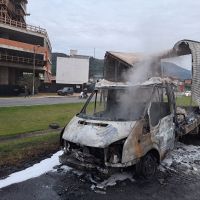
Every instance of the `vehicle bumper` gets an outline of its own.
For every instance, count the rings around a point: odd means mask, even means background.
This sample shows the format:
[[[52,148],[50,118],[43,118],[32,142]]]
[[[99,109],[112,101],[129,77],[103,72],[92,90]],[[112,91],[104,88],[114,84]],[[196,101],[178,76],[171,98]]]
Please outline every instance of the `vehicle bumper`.
[[[83,162],[79,160],[71,155],[69,155],[65,153],[59,157],[59,159],[60,163],[76,169],[86,171],[90,171],[90,172],[92,171],[99,172],[105,175],[109,175],[110,173],[110,169],[108,168],[101,167],[96,164],[85,162]]]

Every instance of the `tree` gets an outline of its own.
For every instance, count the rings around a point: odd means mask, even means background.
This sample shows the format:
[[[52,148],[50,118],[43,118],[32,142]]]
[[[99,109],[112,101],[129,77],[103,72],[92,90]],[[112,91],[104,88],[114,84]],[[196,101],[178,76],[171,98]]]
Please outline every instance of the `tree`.
[[[26,84],[28,89],[32,94],[33,82],[33,75],[31,74],[23,74],[23,76],[19,78],[17,83],[20,87],[24,87]],[[38,77],[35,77],[35,81],[34,82],[35,84],[34,85],[36,94],[38,91],[38,89],[40,85],[40,81]]]

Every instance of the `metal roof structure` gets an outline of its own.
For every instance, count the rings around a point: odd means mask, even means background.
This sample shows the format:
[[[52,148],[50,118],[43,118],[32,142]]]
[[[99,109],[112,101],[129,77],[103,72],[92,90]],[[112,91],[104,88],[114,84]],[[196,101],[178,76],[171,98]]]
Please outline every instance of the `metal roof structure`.
[[[174,45],[172,52],[174,52],[174,54],[178,56],[182,55],[186,55],[191,54],[192,56],[192,99],[198,103],[198,106],[200,106],[200,42],[189,40],[181,40]]]
[[[141,83],[140,82],[136,83],[130,82],[114,82],[103,79],[102,79],[98,82],[96,83],[95,87],[96,89],[107,88],[123,88],[139,86],[147,86],[158,85],[162,85],[166,83],[171,84],[169,83],[173,84],[173,81],[169,80],[171,79],[158,77],[153,77],[148,80]]]
[[[191,54],[192,58],[192,70],[191,68],[192,74],[192,98],[196,103],[197,101],[199,108],[200,106],[200,65],[200,42],[186,39],[184,39],[177,42],[172,49],[169,50],[164,53],[160,53],[162,54],[158,55],[159,59],[161,59],[179,56],[187,55]]]
[[[191,54],[192,56],[192,96],[193,100],[197,102],[200,107],[200,56],[200,42],[186,39],[184,39],[179,41],[173,46],[173,48],[165,52],[158,54],[147,56],[141,53],[127,53],[119,52],[107,51],[105,57],[105,58],[109,56],[121,63],[129,67],[133,67],[136,63],[144,61],[150,57],[151,59],[160,60],[166,58],[167,58],[186,55]]]
[[[140,53],[129,53],[121,52],[107,51],[106,54],[115,57],[116,59],[120,59],[123,63],[124,62],[129,65],[133,65],[135,63],[142,61],[144,58],[145,57],[144,54]]]

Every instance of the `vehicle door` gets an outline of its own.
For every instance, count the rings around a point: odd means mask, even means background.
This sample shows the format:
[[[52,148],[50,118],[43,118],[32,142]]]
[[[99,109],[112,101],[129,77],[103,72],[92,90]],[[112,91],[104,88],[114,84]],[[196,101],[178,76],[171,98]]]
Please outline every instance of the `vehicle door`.
[[[148,112],[149,113],[149,117],[151,137],[152,142],[157,146],[160,151],[161,158],[168,151],[174,147],[175,134],[174,115],[174,109],[171,103],[170,96],[171,95],[167,87],[155,87],[153,98],[150,104]]]

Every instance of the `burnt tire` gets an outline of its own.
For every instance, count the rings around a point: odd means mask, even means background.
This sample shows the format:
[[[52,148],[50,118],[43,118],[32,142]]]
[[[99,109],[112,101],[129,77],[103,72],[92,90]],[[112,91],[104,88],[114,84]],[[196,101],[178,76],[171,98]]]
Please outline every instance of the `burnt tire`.
[[[151,153],[147,153],[144,157],[142,157],[140,161],[136,165],[136,174],[140,177],[142,177],[146,179],[152,179],[155,175],[157,170],[158,164],[156,157]]]

